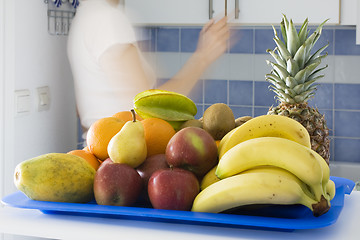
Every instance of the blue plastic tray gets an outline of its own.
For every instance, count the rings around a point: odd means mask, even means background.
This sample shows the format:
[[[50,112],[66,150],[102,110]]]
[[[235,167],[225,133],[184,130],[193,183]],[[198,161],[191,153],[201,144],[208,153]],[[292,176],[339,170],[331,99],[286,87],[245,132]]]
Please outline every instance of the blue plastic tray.
[[[319,217],[314,217],[311,211],[305,207],[300,205],[282,206],[274,206],[262,209],[260,214],[251,215],[247,214],[203,213],[187,211],[163,210],[140,207],[127,207],[98,205],[93,202],[84,204],[76,203],[66,203],[39,201],[31,200],[21,192],[16,192],[3,198],[2,202],[6,205],[19,208],[37,209],[46,214],[63,214],[80,215],[100,217],[142,220],[149,221],[176,222],[176,223],[195,224],[215,226],[251,228],[269,228],[277,230],[290,231],[297,229],[309,229],[325,227],[334,224],[337,220],[341,212],[344,205],[344,198],[345,194],[350,194],[355,184],[350,180],[338,177],[331,177],[336,186],[336,194],[334,198],[331,202],[331,207],[328,212]]]

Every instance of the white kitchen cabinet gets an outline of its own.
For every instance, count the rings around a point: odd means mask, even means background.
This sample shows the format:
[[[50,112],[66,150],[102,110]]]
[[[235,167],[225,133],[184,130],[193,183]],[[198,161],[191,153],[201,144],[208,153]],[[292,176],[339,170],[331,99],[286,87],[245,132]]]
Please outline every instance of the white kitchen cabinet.
[[[340,22],[341,25],[356,25],[357,21],[357,4],[358,0],[341,0]]]
[[[301,24],[307,17],[310,24],[318,24],[322,22],[326,19],[329,19],[328,24],[338,24],[340,21],[340,4],[339,0],[298,0],[273,0],[269,1],[263,0],[239,0],[239,19],[235,20],[235,22],[243,24],[264,24],[262,23],[278,24],[281,18],[282,14],[286,14],[290,18],[297,24]],[[228,0],[229,2],[233,2],[238,0]],[[227,4],[231,6],[236,4],[231,3]]]
[[[202,24],[206,22],[209,18],[208,0],[162,0],[125,0],[125,9],[131,20],[134,24],[147,25],[161,25],[184,24]]]
[[[149,25],[201,25],[207,22],[210,18],[224,15],[225,10],[225,6],[227,6],[228,11],[233,11],[235,7],[235,1],[230,1],[226,4],[224,0],[172,0],[125,0],[125,9],[134,24]]]
[[[227,13],[235,12],[235,7],[238,3],[239,10],[237,19],[232,22],[236,24],[278,24],[283,13],[294,20],[297,23],[302,23],[307,16],[311,24],[317,24],[329,18],[328,24],[340,24],[340,0],[304,0],[300,1],[296,0],[274,0],[270,1],[264,0],[227,0]],[[125,8],[130,16],[133,23],[143,25],[201,25],[208,21],[210,15],[217,16],[225,13],[225,0],[155,0],[125,0]]]
[[[359,0],[341,0],[341,13],[340,11],[341,19],[341,25],[355,25],[356,27],[356,44],[360,45],[360,4]]]

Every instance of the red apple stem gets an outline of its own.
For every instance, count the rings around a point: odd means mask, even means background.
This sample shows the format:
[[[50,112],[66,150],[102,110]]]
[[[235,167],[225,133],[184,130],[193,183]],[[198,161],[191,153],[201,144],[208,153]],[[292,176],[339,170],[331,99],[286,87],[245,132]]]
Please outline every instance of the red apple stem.
[[[133,118],[133,122],[136,122],[136,115],[134,109],[131,109],[132,116]]]

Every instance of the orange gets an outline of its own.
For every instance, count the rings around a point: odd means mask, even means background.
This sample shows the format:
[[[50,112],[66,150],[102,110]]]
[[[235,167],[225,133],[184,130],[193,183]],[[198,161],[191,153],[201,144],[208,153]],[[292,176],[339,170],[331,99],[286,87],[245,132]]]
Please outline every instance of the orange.
[[[100,164],[97,158],[92,154],[91,153],[84,150],[73,150],[67,153],[70,154],[75,155],[81,157],[87,161],[95,170],[97,170]]]
[[[219,147],[219,145],[221,140],[216,140],[215,142],[217,147]]]
[[[89,149],[88,146],[86,146],[81,150],[83,150],[91,154],[92,154]],[[99,159],[97,159],[100,165],[103,161]]]
[[[109,157],[108,155],[107,148],[108,144],[113,136],[117,134],[121,129],[126,122],[126,121],[119,118],[113,117],[106,117],[98,120],[92,124],[88,131],[87,136],[87,146],[90,152],[95,155],[98,159],[102,161]]]
[[[132,121],[133,119],[133,117],[131,111],[121,111],[119,112],[114,114],[112,117],[116,117],[126,121]],[[140,121],[143,119],[137,114],[135,114],[136,119]]]
[[[166,147],[169,141],[175,133],[175,131],[173,127],[166,121],[162,119],[156,118],[148,118],[141,121],[144,127],[144,132],[147,148],[147,155],[148,157],[152,155],[159,154],[164,154],[166,149]]]
[[[89,152],[90,152],[89,148],[87,147],[89,146],[85,146],[82,150]]]

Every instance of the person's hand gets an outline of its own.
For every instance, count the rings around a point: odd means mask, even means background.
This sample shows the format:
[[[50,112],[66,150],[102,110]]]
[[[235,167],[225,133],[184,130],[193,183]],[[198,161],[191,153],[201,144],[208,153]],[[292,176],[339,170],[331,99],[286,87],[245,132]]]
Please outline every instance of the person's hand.
[[[177,74],[165,83],[158,87],[160,89],[177,92],[185,95],[189,94],[195,85],[209,66],[223,54],[226,52],[230,36],[230,32],[228,24],[228,18],[226,16],[217,21],[213,19],[208,22],[203,28],[200,33],[196,51],[191,56]]]
[[[227,22],[227,18],[226,16],[217,21],[213,19],[208,22],[203,28],[200,33],[197,48],[195,53],[199,55],[204,62],[209,65],[215,61],[218,58],[226,51],[228,42],[230,35],[229,27]]]

